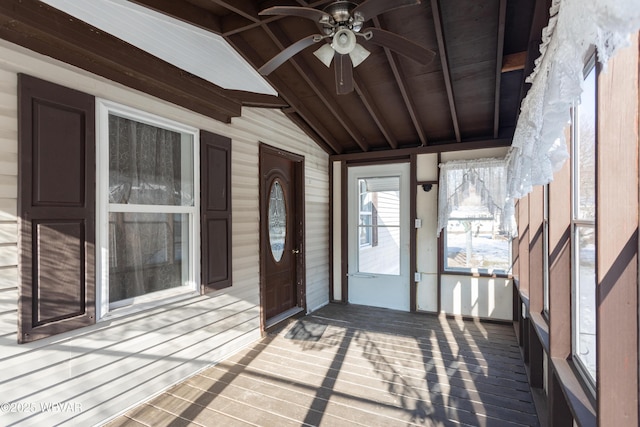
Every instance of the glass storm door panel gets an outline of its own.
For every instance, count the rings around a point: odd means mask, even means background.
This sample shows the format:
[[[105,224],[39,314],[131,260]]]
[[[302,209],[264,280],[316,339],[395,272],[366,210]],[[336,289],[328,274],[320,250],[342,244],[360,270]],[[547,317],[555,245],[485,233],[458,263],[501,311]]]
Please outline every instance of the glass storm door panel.
[[[348,245],[349,249],[348,272],[348,301],[352,303],[409,311],[410,306],[409,281],[409,163],[398,164],[350,167],[348,174]]]

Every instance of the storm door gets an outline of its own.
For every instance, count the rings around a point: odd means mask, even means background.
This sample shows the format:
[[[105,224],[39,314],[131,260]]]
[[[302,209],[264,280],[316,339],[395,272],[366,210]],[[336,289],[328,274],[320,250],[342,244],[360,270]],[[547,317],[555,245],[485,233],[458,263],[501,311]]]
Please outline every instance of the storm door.
[[[410,311],[409,239],[409,163],[350,167],[348,173],[348,246],[349,250],[348,269],[348,299],[350,303]]]
[[[260,147],[261,204],[261,300],[264,325],[267,327],[281,319],[294,314],[304,309],[304,293],[303,272],[304,268],[303,239],[304,221],[302,177],[303,165],[302,157],[263,145]]]

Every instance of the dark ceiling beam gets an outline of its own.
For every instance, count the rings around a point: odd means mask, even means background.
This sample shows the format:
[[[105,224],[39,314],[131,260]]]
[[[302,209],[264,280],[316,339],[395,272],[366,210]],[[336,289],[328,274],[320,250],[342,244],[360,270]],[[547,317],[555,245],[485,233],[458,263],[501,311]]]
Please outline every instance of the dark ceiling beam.
[[[282,110],[287,116],[291,120],[301,128],[310,138],[314,140],[319,147],[328,154],[331,155],[335,153],[335,150],[324,141],[293,108],[287,108]]]
[[[501,79],[504,48],[504,40],[506,17],[506,4],[507,0],[500,0],[499,7],[499,15],[497,36],[495,86],[494,111],[494,118],[493,137],[497,138],[499,132],[500,118]]]
[[[279,93],[288,104],[297,111],[300,116],[305,120],[313,131],[313,135],[309,134],[312,139],[314,134],[318,136],[325,142],[320,146],[325,145],[330,146],[334,154],[339,154],[343,152],[342,147],[337,144],[334,137],[318,119],[316,116],[309,111],[284,81],[277,77],[274,72],[267,78],[273,86],[278,88]],[[248,62],[253,64],[257,69],[256,64],[261,64],[263,60],[253,47],[248,44],[242,37],[235,35],[226,39]]]
[[[530,87],[530,83],[525,83],[525,79],[532,73],[535,67],[535,60],[539,57],[540,53],[539,47],[542,42],[542,30],[548,25],[550,17],[549,14],[552,0],[536,0],[534,6],[533,17],[529,37],[529,41],[527,47],[527,56],[523,72],[523,79],[521,89],[521,100],[525,97]]]
[[[360,97],[361,100],[391,148],[395,149],[399,146],[397,140],[392,133],[390,127],[384,118],[383,114],[379,110],[376,104],[365,85],[358,84],[359,79],[357,71],[354,69],[354,85],[356,92]]]
[[[417,109],[411,95],[404,75],[400,67],[396,54],[384,46],[384,51],[392,71],[410,117],[417,133],[420,142],[422,146],[427,145],[427,140],[425,132],[421,122],[417,114]],[[382,16],[372,18],[372,20],[375,26],[380,29],[384,29],[384,22]]]
[[[221,34],[225,37],[229,37],[237,34],[257,28],[261,28],[262,22],[273,22],[281,18],[278,16],[272,16],[268,17],[261,22],[250,21],[236,14],[231,14],[222,18],[221,24],[222,30]]]
[[[257,93],[239,90],[227,90],[228,96],[240,102],[244,106],[266,108],[285,108],[289,106],[285,100],[278,96]]]
[[[338,103],[329,91],[325,87],[306,61],[299,56],[295,56],[288,61],[296,70],[300,79],[305,81],[319,98],[327,109],[336,119],[361,149],[366,152],[370,149],[365,138]],[[279,25],[270,26],[265,25],[264,28],[271,38],[276,44],[281,51],[293,43],[285,34]],[[332,72],[330,68],[326,72]]]
[[[351,153],[335,155],[330,155],[330,161],[353,161],[358,160],[363,161],[384,160],[386,159],[415,154],[430,154],[457,151],[462,151],[495,148],[502,148],[509,147],[512,141],[512,137],[489,139],[484,140],[454,141],[444,142],[421,147],[403,148],[395,150],[386,150],[372,151],[365,153]]]
[[[443,22],[438,0],[431,0],[431,6],[434,24],[439,50],[444,81],[447,93],[452,121],[457,142],[461,142],[461,136],[459,126],[459,124],[453,91],[450,67],[448,63],[448,57],[444,35],[443,26]]]
[[[263,25],[283,19],[285,16],[262,16],[260,21],[248,20],[237,14],[232,14],[223,18],[221,26],[222,28],[222,35],[226,37],[259,27]],[[303,1],[298,1],[298,4],[303,7],[309,7],[320,8],[333,0],[323,0],[310,3]],[[266,8],[270,5],[267,4],[262,7]],[[281,1],[277,5],[283,5]]]
[[[186,1],[166,0],[129,0],[135,3],[164,14],[173,17],[189,24],[195,25],[203,29],[219,34],[221,33],[222,27],[220,17],[205,9],[196,6]]]
[[[527,59],[527,51],[510,54],[504,55],[502,61],[502,66],[501,70],[503,74],[504,73],[519,70],[523,70],[525,67]]]
[[[327,146],[331,147],[332,152],[338,154],[342,153],[343,149],[340,145],[336,143],[335,139],[331,133],[326,128],[315,116],[315,115],[306,108],[303,103],[296,98],[294,92],[282,81],[274,77],[274,82],[277,83],[283,94],[283,97],[288,100],[291,106],[296,110],[298,115],[307,123],[309,128],[313,130],[314,134],[308,134],[313,140],[315,135],[318,135],[324,143],[320,146]],[[295,100],[292,103],[290,100],[291,99]],[[306,130],[305,126],[302,130]]]
[[[256,22],[261,21],[258,15],[258,11],[255,6],[255,2],[248,0],[235,0],[231,1],[223,0],[210,0],[211,2],[223,7],[251,21]]]
[[[0,4],[0,37],[29,49],[80,68],[92,73],[228,124],[233,117],[241,116],[241,103],[228,96],[226,90],[180,69],[152,55],[54,8],[36,0],[2,0]]]

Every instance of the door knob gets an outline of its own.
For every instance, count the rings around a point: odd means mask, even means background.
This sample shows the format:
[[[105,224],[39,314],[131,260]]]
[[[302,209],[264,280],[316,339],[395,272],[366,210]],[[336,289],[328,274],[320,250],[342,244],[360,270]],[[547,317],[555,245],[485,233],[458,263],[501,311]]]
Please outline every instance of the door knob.
[[[299,249],[292,249],[292,254],[298,254],[300,253]]]

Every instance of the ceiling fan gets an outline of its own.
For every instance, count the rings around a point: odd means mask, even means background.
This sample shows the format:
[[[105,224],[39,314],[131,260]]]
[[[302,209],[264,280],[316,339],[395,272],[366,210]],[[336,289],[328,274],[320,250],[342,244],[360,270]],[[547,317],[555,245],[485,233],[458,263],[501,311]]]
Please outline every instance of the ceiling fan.
[[[435,52],[425,48],[403,37],[388,31],[374,27],[363,28],[364,23],[370,19],[385,12],[407,6],[419,5],[422,0],[366,0],[359,4],[345,0],[336,0],[321,10],[309,7],[283,6],[274,6],[261,11],[258,15],[276,15],[301,17],[315,21],[325,34],[316,34],[305,37],[286,48],[259,68],[261,75],[268,75],[293,56],[310,46],[323,40],[327,42],[314,52],[314,55],[328,67],[334,62],[336,81],[336,90],[338,94],[347,94],[353,90],[353,70],[369,56],[370,52],[356,41],[358,37],[396,52],[423,64],[429,64],[435,56]]]

